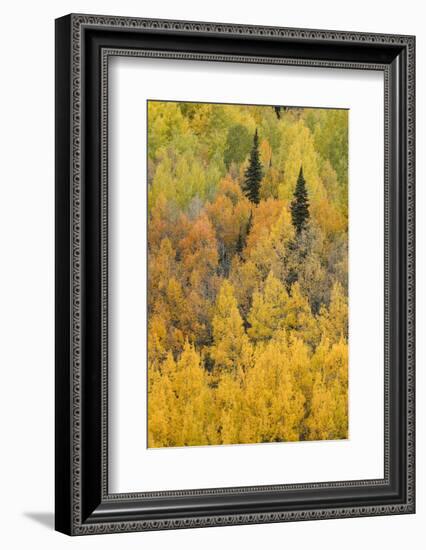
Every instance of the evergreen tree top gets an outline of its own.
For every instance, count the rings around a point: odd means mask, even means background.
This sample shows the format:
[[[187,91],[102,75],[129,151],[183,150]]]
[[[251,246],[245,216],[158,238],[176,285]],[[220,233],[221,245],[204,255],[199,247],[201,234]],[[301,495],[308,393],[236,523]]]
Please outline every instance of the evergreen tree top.
[[[307,190],[303,172],[303,167],[301,166],[295,189],[294,194],[294,198],[291,204],[292,223],[296,230],[296,234],[300,234],[303,229],[305,228],[309,218],[309,203]]]
[[[253,146],[250,153],[249,164],[245,172],[245,178],[243,186],[244,192],[251,202],[258,204],[260,199],[260,186],[263,176],[263,168],[260,160],[259,147],[259,141],[257,127],[253,139]]]

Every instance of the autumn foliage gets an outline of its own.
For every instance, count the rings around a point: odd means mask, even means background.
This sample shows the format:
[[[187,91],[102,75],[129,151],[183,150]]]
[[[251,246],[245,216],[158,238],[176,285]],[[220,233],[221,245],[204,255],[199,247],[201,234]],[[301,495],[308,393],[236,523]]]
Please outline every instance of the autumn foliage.
[[[149,101],[148,110],[148,446],[153,447],[341,439],[348,437],[348,292],[347,269],[348,234],[347,205],[348,112],[341,110],[165,102]]]

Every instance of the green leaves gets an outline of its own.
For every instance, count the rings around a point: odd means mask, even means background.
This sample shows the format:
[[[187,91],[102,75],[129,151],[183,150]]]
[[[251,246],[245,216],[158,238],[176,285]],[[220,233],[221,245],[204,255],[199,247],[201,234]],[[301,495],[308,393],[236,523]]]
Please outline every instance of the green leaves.
[[[250,152],[251,140],[250,134],[247,128],[241,124],[237,124],[230,127],[228,131],[226,146],[224,154],[224,162],[228,170],[232,162],[239,164],[244,161]]]
[[[148,107],[148,446],[159,447],[347,438],[348,420],[347,389],[348,367],[347,234],[347,111],[223,104],[152,102]]]

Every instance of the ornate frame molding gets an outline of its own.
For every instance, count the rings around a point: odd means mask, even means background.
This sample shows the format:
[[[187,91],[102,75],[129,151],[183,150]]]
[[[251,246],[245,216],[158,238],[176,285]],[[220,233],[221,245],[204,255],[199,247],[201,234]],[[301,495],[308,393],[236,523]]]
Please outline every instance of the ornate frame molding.
[[[65,59],[69,64],[69,82],[63,100],[70,112],[68,136],[57,137],[57,149],[63,149],[68,143],[71,153],[65,166],[60,166],[56,176],[58,193],[63,193],[63,178],[67,171],[69,179],[69,196],[57,215],[62,215],[68,208],[70,219],[69,227],[56,229],[61,243],[64,231],[69,241],[69,274],[69,318],[59,322],[61,330],[68,325],[69,361],[64,377],[64,349],[57,356],[57,376],[61,381],[56,400],[61,400],[64,385],[70,392],[69,408],[66,412],[57,404],[57,421],[63,429],[61,414],[69,421],[68,448],[57,431],[57,461],[61,462],[57,483],[69,482],[69,491],[57,493],[57,529],[74,535],[256,523],[414,513],[414,230],[415,80],[414,36],[403,36],[224,24],[83,15],[71,15],[57,21],[57,59],[61,64]],[[108,152],[107,134],[108,112],[108,59],[112,56],[130,56],[252,63],[265,63],[384,71],[385,80],[385,379],[385,476],[383,480],[371,480],[275,486],[147,493],[109,494],[107,461],[108,379],[107,325],[108,313],[108,244],[107,240]],[[377,49],[389,47],[405,56],[406,68],[405,85],[390,62],[348,61],[324,59],[161,50],[110,46],[102,46],[100,56],[100,169],[101,311],[100,315],[101,397],[100,404],[101,462],[99,486],[104,510],[87,515],[88,504],[84,504],[85,476],[83,469],[84,423],[84,329],[85,304],[84,281],[87,275],[84,243],[89,226],[85,225],[84,174],[85,159],[84,120],[86,115],[87,85],[85,58],[87,49],[86,32],[106,29],[119,33],[167,33],[172,35],[230,37],[240,41],[245,38],[345,46],[368,45]],[[139,518],[119,520],[121,505],[136,504],[145,498],[153,498],[232,494],[241,496],[264,491],[274,492],[386,486],[390,484],[391,442],[390,421],[393,406],[390,377],[391,349],[390,331],[391,317],[391,258],[394,253],[391,226],[395,219],[395,206],[390,188],[392,159],[391,150],[395,150],[395,138],[405,154],[398,160],[405,163],[405,227],[399,228],[406,248],[398,252],[404,255],[406,293],[402,300],[405,310],[398,313],[405,322],[405,406],[406,460],[404,501],[378,504],[308,507],[304,510],[255,511],[248,513],[191,514],[186,517],[145,519],[141,511]],[[391,104],[400,93],[405,94],[406,114],[406,134],[402,136],[402,144],[396,139]],[[57,91],[67,74],[66,68],[57,75]],[[57,124],[61,124],[64,115],[61,103]],[[396,91],[395,86],[398,82],[401,89]],[[63,276],[60,268],[56,277]]]

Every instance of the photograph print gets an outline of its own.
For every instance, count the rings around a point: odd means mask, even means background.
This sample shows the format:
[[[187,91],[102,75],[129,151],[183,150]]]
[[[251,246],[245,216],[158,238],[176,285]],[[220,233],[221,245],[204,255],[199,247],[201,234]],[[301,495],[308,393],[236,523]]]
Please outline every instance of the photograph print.
[[[149,100],[147,104],[148,252],[148,369],[148,448],[338,440],[348,439],[348,109],[283,106],[203,103]]]

